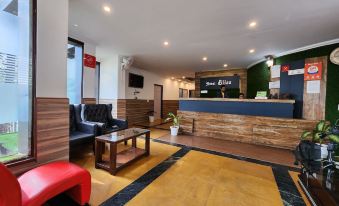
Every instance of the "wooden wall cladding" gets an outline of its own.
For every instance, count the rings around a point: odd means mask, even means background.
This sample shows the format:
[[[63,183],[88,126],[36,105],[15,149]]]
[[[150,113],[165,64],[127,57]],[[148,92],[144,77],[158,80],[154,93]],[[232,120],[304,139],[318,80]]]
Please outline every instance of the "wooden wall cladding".
[[[145,121],[149,121],[148,118],[147,112],[152,111],[154,110],[153,105],[153,100],[132,99],[121,99],[117,100],[117,116],[118,118],[127,119],[130,127],[136,123],[145,122]]]
[[[326,95],[327,73],[327,57],[315,57],[317,58],[313,58],[305,59],[305,64],[310,63],[318,62],[322,62],[323,67],[323,71],[322,78],[320,85],[320,93],[318,94],[308,94],[306,90],[307,90],[307,81],[304,81],[304,85],[303,106],[303,117],[304,119],[313,120],[321,120],[325,119],[325,113]]]
[[[36,144],[36,161],[18,165],[9,168],[16,174],[20,174],[30,169],[49,162],[60,160],[69,160],[69,102],[67,98],[42,98],[38,97],[40,98],[36,98],[36,112],[35,110],[36,126],[35,138]]]
[[[200,78],[213,77],[232,76],[233,76],[236,74],[240,76],[240,92],[244,93],[246,97],[247,89],[247,69],[230,69],[228,70],[208,71],[196,72],[195,75],[195,95],[196,97],[200,97]]]
[[[83,98],[82,100],[82,104],[96,104],[97,102],[96,103],[96,98]]]
[[[208,113],[198,112],[178,111],[178,115],[179,115],[186,119],[193,119],[193,135],[199,136],[203,136],[247,143],[257,144],[280,148],[291,149],[295,149],[295,147],[299,142],[301,133],[305,130],[312,130],[318,121],[309,120],[291,119],[277,118],[253,116],[222,114]],[[191,128],[191,121],[183,121],[182,123],[183,132],[191,133],[189,131],[185,131],[185,128]]]
[[[168,113],[171,112],[175,114],[177,114],[177,110],[179,110],[179,101],[177,100],[163,100],[163,105],[162,114],[163,118],[167,118]]]

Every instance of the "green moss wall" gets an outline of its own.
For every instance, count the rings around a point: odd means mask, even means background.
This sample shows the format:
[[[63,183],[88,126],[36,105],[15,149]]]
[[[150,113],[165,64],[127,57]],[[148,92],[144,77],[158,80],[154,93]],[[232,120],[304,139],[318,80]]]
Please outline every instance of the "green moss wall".
[[[324,56],[328,56],[328,70],[327,83],[326,106],[326,120],[333,122],[339,118],[338,103],[339,105],[339,65],[336,65],[330,62],[329,57],[330,53],[336,48],[339,47],[339,44],[333,44],[308,50],[279,57],[275,59],[275,64],[279,65],[284,64],[303,59]],[[247,84],[248,82],[247,90],[248,98],[254,98],[258,90],[268,90],[269,76],[269,71],[265,62],[257,64],[248,69],[247,78]]]

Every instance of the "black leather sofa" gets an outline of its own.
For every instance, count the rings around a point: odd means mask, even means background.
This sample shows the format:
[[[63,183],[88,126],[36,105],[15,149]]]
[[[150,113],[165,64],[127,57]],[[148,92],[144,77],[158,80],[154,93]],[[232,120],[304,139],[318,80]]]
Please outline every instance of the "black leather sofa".
[[[97,125],[93,123],[81,121],[80,111],[81,107],[81,105],[70,105],[69,108],[70,109],[69,113],[70,117],[69,122],[70,120],[70,146],[71,146],[88,143],[93,143],[95,137],[97,133]]]
[[[112,116],[112,104],[82,104],[81,107],[81,120],[86,123],[96,124],[98,126],[97,131],[97,135],[101,135],[110,133],[122,130],[128,128],[128,123],[126,120],[114,119]]]

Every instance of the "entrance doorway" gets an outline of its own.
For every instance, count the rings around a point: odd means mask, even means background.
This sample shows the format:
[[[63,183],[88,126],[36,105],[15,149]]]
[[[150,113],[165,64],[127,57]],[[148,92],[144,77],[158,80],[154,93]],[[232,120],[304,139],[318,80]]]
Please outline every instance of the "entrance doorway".
[[[162,117],[162,108],[163,92],[163,86],[161,85],[154,84],[154,115],[155,119],[161,119]]]

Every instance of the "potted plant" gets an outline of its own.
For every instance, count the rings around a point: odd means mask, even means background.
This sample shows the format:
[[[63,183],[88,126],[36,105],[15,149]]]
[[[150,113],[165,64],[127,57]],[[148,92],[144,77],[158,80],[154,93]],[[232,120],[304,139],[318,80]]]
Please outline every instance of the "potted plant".
[[[180,119],[182,118],[176,115],[171,112],[168,114],[168,118],[165,121],[167,122],[171,120],[172,120],[173,124],[170,128],[171,132],[172,137],[173,136],[177,136],[178,134],[179,129],[180,125]]]
[[[329,122],[327,122],[323,120],[322,120],[318,122],[314,130],[312,131],[304,131],[301,136],[301,139],[310,141],[321,146],[321,158],[327,158],[328,154],[327,144],[323,144],[323,142],[328,141],[338,144],[339,142],[339,136],[335,134],[332,133],[332,128]]]
[[[150,123],[154,122],[154,111],[150,111],[145,114],[148,115],[149,119],[149,122],[152,122]]]

